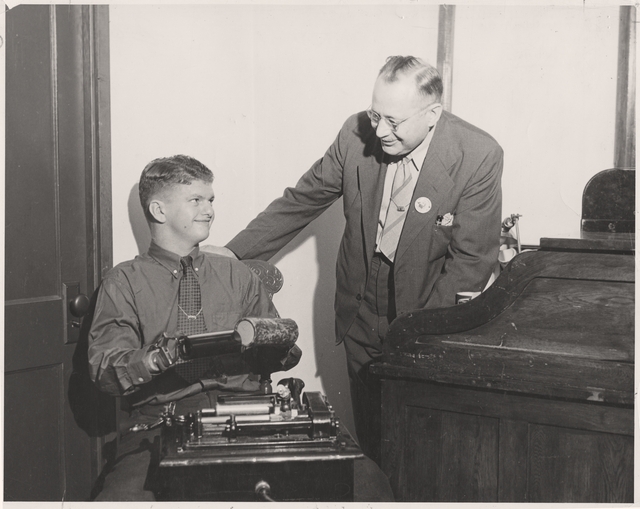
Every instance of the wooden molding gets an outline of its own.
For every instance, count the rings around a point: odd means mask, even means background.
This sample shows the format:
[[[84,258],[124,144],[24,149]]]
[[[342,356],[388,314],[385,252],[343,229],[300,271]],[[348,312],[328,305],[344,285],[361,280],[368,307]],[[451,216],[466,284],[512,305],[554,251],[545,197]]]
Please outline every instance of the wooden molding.
[[[616,107],[614,167],[624,169],[635,168],[635,107],[636,47],[636,6],[620,6],[620,13],[618,57],[618,73]]]
[[[99,230],[100,277],[113,266],[112,213],[112,185],[111,162],[110,72],[109,31],[109,7],[105,5],[93,5],[92,9],[94,13],[95,47],[94,53],[95,63],[94,69],[96,82],[94,89],[95,93],[97,120],[96,126],[98,134],[96,148],[99,190],[98,211]]]
[[[105,5],[86,5],[82,8],[84,58],[83,62],[85,110],[85,166],[87,174],[87,194],[92,197],[88,202],[86,213],[87,220],[88,258],[88,290],[91,294],[97,289],[104,274],[113,264],[112,246],[111,155],[110,92],[109,35],[109,7]],[[92,437],[92,479],[96,479],[104,465],[103,446],[109,440],[103,436]]]
[[[437,60],[437,67],[442,77],[443,83],[443,96],[442,103],[445,110],[451,111],[452,103],[452,85],[453,63],[454,26],[455,22],[455,5],[441,5],[439,9],[438,43]]]

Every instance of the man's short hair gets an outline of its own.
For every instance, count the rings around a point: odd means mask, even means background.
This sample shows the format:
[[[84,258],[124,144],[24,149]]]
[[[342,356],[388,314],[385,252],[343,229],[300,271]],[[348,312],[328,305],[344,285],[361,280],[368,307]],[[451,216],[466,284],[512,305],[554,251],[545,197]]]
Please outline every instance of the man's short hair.
[[[192,181],[199,180],[209,183],[213,181],[214,175],[206,166],[190,156],[182,155],[177,155],[170,157],[156,159],[147,164],[142,172],[139,184],[139,194],[141,204],[147,218],[149,219],[149,205],[152,198],[163,190],[171,186],[182,184],[191,184]]]
[[[409,75],[413,74],[419,92],[428,97],[432,97],[437,101],[441,101],[443,90],[443,86],[442,79],[437,69],[419,58],[411,56],[389,56],[379,72],[378,76],[389,82],[393,82],[397,80],[399,75]]]

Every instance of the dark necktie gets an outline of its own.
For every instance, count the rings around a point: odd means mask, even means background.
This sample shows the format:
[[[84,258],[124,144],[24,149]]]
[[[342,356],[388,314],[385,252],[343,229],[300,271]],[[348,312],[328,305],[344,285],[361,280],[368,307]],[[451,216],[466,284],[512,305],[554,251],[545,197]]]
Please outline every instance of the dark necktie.
[[[177,330],[186,336],[206,332],[206,327],[203,314],[200,286],[193,268],[191,255],[180,259],[183,273],[179,286]],[[207,371],[211,362],[210,358],[201,358],[188,361],[178,360],[175,368],[176,372],[188,382],[193,383],[199,380]]]

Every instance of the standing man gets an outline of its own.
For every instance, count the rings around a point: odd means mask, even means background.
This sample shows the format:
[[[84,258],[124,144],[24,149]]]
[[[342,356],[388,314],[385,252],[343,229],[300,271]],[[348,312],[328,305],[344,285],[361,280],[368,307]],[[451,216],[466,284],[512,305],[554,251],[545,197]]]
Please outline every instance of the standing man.
[[[337,260],[337,284],[335,304],[337,341],[345,344],[357,437],[365,453],[380,463],[380,407],[379,384],[368,373],[369,364],[382,356],[382,344],[390,321],[402,313],[421,308],[438,308],[454,305],[457,291],[482,291],[497,261],[501,223],[501,177],[504,151],[491,136],[443,109],[441,104],[442,80],[436,69],[416,57],[393,56],[387,59],[375,83],[370,108],[349,118],[324,156],[305,173],[294,188],[288,188],[225,247],[239,258],[269,259],[342,195],[346,225]]]

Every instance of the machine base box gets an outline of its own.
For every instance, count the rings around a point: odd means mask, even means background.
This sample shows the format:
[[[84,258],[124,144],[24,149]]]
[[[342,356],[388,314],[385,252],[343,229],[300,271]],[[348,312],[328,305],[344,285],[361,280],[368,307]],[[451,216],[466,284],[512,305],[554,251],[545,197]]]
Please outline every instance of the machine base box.
[[[294,501],[347,502],[353,501],[353,460],[326,461],[243,464],[222,464],[214,466],[199,466],[168,468],[162,468],[163,482],[166,491],[161,494],[163,500],[218,501],[241,501],[248,502],[262,499],[259,491],[262,485],[268,490],[270,498],[276,501],[290,502]]]
[[[301,401],[296,388],[292,383],[293,393],[279,385],[279,394],[219,396],[214,408],[201,409],[195,414],[173,415],[173,409],[168,409],[164,416],[159,466],[161,483],[160,500],[254,501],[258,500],[289,501],[353,502],[354,460],[363,457],[362,452],[346,430],[342,430],[332,408],[322,394],[313,392],[304,393]]]

